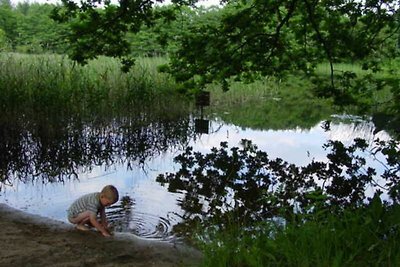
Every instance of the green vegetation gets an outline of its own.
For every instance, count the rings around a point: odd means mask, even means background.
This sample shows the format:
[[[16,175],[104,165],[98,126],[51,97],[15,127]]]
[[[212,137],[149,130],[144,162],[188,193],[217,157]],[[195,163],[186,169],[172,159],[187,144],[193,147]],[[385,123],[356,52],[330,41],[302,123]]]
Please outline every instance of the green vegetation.
[[[135,65],[127,74],[121,71],[121,63],[116,59],[101,57],[84,66],[75,64],[68,57],[54,54],[30,55],[15,53],[0,53],[0,60],[0,97],[0,102],[5,110],[21,107],[38,109],[56,107],[64,107],[68,110],[101,109],[106,107],[117,108],[122,108],[136,101],[153,101],[157,107],[169,105],[179,99],[189,99],[181,93],[187,90],[176,90],[183,87],[177,84],[171,76],[157,71],[158,66],[168,63],[168,57],[147,57],[137,58]],[[328,119],[331,114],[336,113],[349,112],[353,114],[366,114],[373,115],[379,112],[386,114],[392,109],[392,94],[388,88],[377,91],[372,89],[373,94],[360,96],[358,101],[367,103],[363,109],[361,105],[349,105],[345,108],[336,106],[332,97],[316,97],[311,90],[312,86],[309,81],[298,76],[288,76],[284,79],[268,78],[248,84],[238,82],[232,83],[232,90],[224,93],[218,84],[210,84],[207,88],[211,93],[211,107],[205,110],[206,114],[216,114],[225,121],[246,127],[251,127],[261,129],[292,129],[297,127],[308,128],[323,120]],[[342,64],[341,68],[356,69],[357,65]],[[320,77],[324,76],[324,66],[320,65]],[[373,74],[378,77],[383,76],[386,71]],[[394,127],[395,121],[392,126],[383,125],[389,130]],[[162,101],[170,99],[163,104]]]
[[[56,107],[61,108],[81,110],[88,108],[98,109],[105,106],[113,108],[122,108],[133,103],[151,101],[156,105],[167,105],[168,101],[162,102],[163,96],[169,95],[172,102],[177,98],[182,97],[176,93],[174,81],[167,75],[158,73],[155,67],[166,60],[159,58],[140,58],[130,72],[125,73],[120,70],[120,62],[109,58],[101,57],[85,66],[77,65],[64,56],[54,55],[29,55],[6,53],[1,53],[0,58],[0,103],[3,109],[18,107],[29,107],[37,110]]]
[[[397,89],[397,82],[392,84],[388,81],[396,80],[398,63],[394,60],[383,65],[383,69],[375,73],[370,70],[363,70],[359,64],[340,63],[335,65],[335,73],[353,73],[358,77],[364,77],[363,84],[358,86],[364,88],[349,95],[339,97],[331,94],[318,97],[321,92],[311,81],[299,75],[288,75],[284,78],[268,77],[251,83],[231,82],[231,90],[226,92],[222,91],[220,85],[215,83],[206,87],[211,93],[211,107],[207,109],[207,113],[216,113],[225,121],[246,127],[262,129],[292,129],[296,127],[308,128],[313,126],[320,121],[328,119],[332,113],[346,113],[373,116],[379,113],[392,114],[398,107],[392,102],[393,94]],[[316,78],[323,81],[329,74],[329,64],[318,64],[315,70]],[[378,90],[373,84],[375,80],[381,81],[381,86]],[[345,106],[337,102],[348,101]],[[349,101],[353,96],[357,98],[354,101]]]
[[[326,161],[313,161],[305,166],[296,166],[280,159],[269,159],[268,154],[260,150],[248,140],[242,140],[241,146],[229,148],[226,142],[204,154],[194,151],[189,147],[174,159],[181,167],[177,172],[162,174],[157,177],[157,181],[167,186],[170,192],[184,192],[179,205],[186,211],[182,222],[174,229],[179,233],[188,229],[198,228],[198,234],[187,236],[203,249],[206,255],[204,266],[386,266],[397,266],[400,262],[400,249],[399,245],[400,229],[399,183],[400,161],[399,142],[393,141],[386,142],[377,141],[374,149],[370,151],[366,142],[357,138],[351,146],[345,146],[339,141],[330,141],[326,145],[328,152]],[[375,169],[366,166],[365,155],[379,153],[386,158],[383,170]]]
[[[327,98],[336,105],[356,106],[362,112],[369,112],[372,106],[378,106],[383,102],[398,103],[400,94],[396,60],[398,37],[397,11],[393,1],[385,3],[369,2],[364,5],[356,5],[352,2],[337,2],[323,1],[312,7],[309,1],[301,3],[295,0],[290,0],[270,5],[256,1],[229,1],[224,7],[194,8],[185,6],[179,1],[174,5],[152,7],[151,1],[139,6],[127,2],[120,6],[108,2],[100,9],[95,3],[87,2],[82,7],[67,0],[60,6],[45,4],[31,4],[27,2],[12,6],[8,0],[1,0],[0,5],[1,20],[0,28],[5,34],[2,42],[0,33],[0,46],[4,50],[28,53],[67,53],[72,60],[83,63],[100,55],[120,57],[124,71],[134,64],[133,57],[166,55],[169,59],[160,70],[169,72],[181,85],[177,86],[181,92],[196,87],[202,89],[208,84],[218,82],[224,90],[228,88],[244,91],[253,87],[241,84],[237,81],[246,82],[280,80],[274,87],[282,86],[297,91],[282,95],[292,98],[287,102],[263,104],[251,102],[257,106],[258,114],[280,114],[285,111],[307,105],[308,110],[300,109],[299,113],[311,114],[323,105],[323,115],[313,114],[314,118],[324,118],[330,109],[325,106],[325,101],[306,101],[311,93],[320,98]],[[291,85],[293,75],[300,78],[303,87],[309,87],[306,92],[297,92],[299,87]],[[240,122],[253,121],[247,125],[262,127],[263,120],[241,118]],[[393,104],[385,113],[398,113],[399,107]],[[375,102],[383,88],[386,96]],[[252,112],[243,110],[237,117]],[[226,94],[226,101],[217,102],[230,102],[230,96]],[[284,97],[274,96],[275,101]],[[314,119],[304,124],[309,126]],[[276,113],[274,107],[280,105]],[[224,116],[228,121],[230,116]]]
[[[7,45],[7,41],[5,33],[1,28],[0,31],[0,51],[4,50],[5,48],[6,50]]]
[[[318,219],[306,221],[300,225],[289,222],[284,226],[271,222],[261,223],[256,227],[257,231],[247,232],[238,226],[232,226],[226,231],[215,231],[211,230],[207,232],[207,240],[200,244],[205,254],[205,260],[202,266],[219,267],[231,266],[236,267],[242,266],[253,267],[282,266],[302,267],[323,266],[397,266],[400,262],[400,250],[399,243],[400,233],[399,228],[400,206],[396,205],[389,207],[383,206],[378,199],[368,207],[347,211],[340,215],[334,215],[327,212]]]
[[[0,54],[1,62],[0,74],[2,78],[0,82],[2,107],[17,107],[15,106],[35,107],[64,106],[72,109],[98,107],[109,105],[113,107],[124,106],[136,100],[149,100],[156,101],[162,95],[175,95],[180,97],[176,90],[178,86],[169,75],[157,72],[157,66],[164,64],[169,60],[160,57],[144,58],[137,59],[135,66],[129,73],[125,73],[120,70],[121,65],[119,61],[111,58],[101,57],[85,66],[76,65],[65,56],[55,55],[27,55],[11,53]],[[312,85],[308,82],[293,76],[283,81],[270,78],[249,84],[234,83],[231,91],[223,92],[217,84],[207,87],[211,92],[211,106],[206,113],[216,113],[227,122],[231,122],[246,127],[280,129],[294,128],[300,126],[305,128],[314,126],[318,122],[329,117],[335,111],[340,111],[333,105],[332,100],[313,96],[308,88]],[[382,97],[374,104],[378,106],[380,101],[384,102],[387,97]]]
[[[159,113],[180,115],[192,107],[181,99],[186,93],[205,89],[211,91],[211,107],[205,112],[216,113],[226,121],[245,127],[276,129],[313,126],[334,112],[344,112],[371,116],[378,130],[387,128],[397,139],[400,131],[399,27],[398,1],[337,1],[321,0],[243,1],[229,0],[222,8],[196,9],[186,5],[197,1],[174,1],[173,5],[154,8],[152,1],[120,1],[118,6],[109,1],[82,1],[81,6],[70,0],[62,0],[61,6],[24,3],[12,6],[9,0],[0,0],[0,121],[11,131],[26,133],[28,111],[53,112],[96,115],[113,120],[111,112],[135,107],[157,109]],[[377,189],[373,200],[365,196],[366,188],[374,188],[376,174],[356,152],[367,148],[359,139],[353,147],[346,147],[334,141],[326,146],[333,149],[328,155],[329,162],[315,162],[302,168],[279,160],[269,160],[265,151],[258,151],[247,141],[243,143],[243,149],[233,148],[229,151],[225,145],[204,156],[189,149],[175,159],[183,166],[179,172],[158,177],[160,182],[167,183],[171,191],[186,192],[180,205],[188,212],[182,227],[200,226],[197,242],[206,255],[204,266],[396,266],[400,265],[399,236],[399,144],[394,142],[389,145],[378,142],[372,154],[381,152],[387,156],[388,165],[381,177],[392,202],[381,202],[378,198],[383,193]],[[107,162],[115,154],[121,153],[136,160],[136,151],[143,151],[141,159],[167,149],[169,145],[186,144],[186,133],[191,132],[189,122],[172,127],[168,120],[163,121],[165,138],[157,138],[157,128],[150,134],[140,127],[130,129],[130,121],[116,125],[114,131],[129,139],[127,143],[119,143],[123,138],[109,136],[106,132],[100,140],[96,131],[87,136],[84,129],[64,147],[64,142],[43,145],[43,150],[33,154],[29,146],[18,146],[33,141],[32,147],[53,134],[57,137],[70,136],[69,117],[62,121],[55,113],[46,121],[31,125],[33,135],[15,135],[2,132],[4,141],[1,180],[16,173],[23,177],[30,177],[38,172],[53,179],[63,173],[74,176],[78,165],[89,167],[95,162]],[[130,119],[146,125],[156,123],[157,119],[149,120],[138,111]],[[48,167],[49,159],[63,158],[52,169]],[[153,148],[147,141],[152,138],[160,143]],[[86,150],[82,144],[92,144],[93,151]],[[67,165],[74,156],[79,164]],[[8,115],[14,112],[17,124]]]
[[[139,33],[143,27],[155,26],[157,39],[164,45],[170,42],[176,49],[170,50],[172,59],[167,70],[180,82],[185,82],[186,86],[202,88],[207,84],[214,82],[220,82],[225,90],[229,88],[230,79],[250,81],[268,76],[281,77],[288,73],[308,73],[311,78],[316,65],[324,61],[329,63],[330,75],[323,89],[334,94],[340,94],[343,87],[340,76],[336,77],[334,64],[342,62],[357,62],[365,68],[373,70],[378,69],[380,61],[397,56],[398,30],[398,9],[397,2],[393,0],[383,2],[371,1],[360,3],[356,1],[308,1],[288,0],[276,2],[251,0],[247,1],[227,1],[222,8],[203,11],[194,8],[191,10],[184,7],[198,1],[175,1],[173,5],[165,8],[153,8],[153,1],[144,1],[141,6],[132,1],[116,5],[109,1],[99,1],[104,5],[101,9],[91,1],[84,1],[84,5],[78,5],[72,1],[62,0],[63,6],[56,9],[52,17],[62,23],[66,23],[70,29],[68,36],[71,48],[70,54],[73,59],[83,63],[99,55],[107,55],[123,58],[132,55],[126,37],[127,33]],[[160,23],[167,25],[172,22],[181,22],[182,27],[174,27],[178,34],[168,37],[166,29],[170,26],[160,27]],[[123,59],[128,68],[131,60]]]
[[[65,52],[66,46],[65,39],[66,29],[64,25],[58,24],[49,18],[50,15],[55,6],[51,4],[43,4],[24,2],[20,2],[17,6],[13,7],[9,1],[5,0],[0,0],[0,29],[5,32],[6,40],[8,45],[4,50],[8,51],[28,53],[58,52],[61,53]]]
[[[256,81],[250,84],[238,83],[233,83],[230,90],[226,92],[222,91],[219,85],[215,84],[206,88],[211,92],[211,107],[206,111],[209,113],[217,113],[224,121],[233,123],[245,127],[250,127],[256,129],[292,129],[298,127],[306,129],[312,127],[320,121],[326,119],[338,109],[334,107],[332,100],[328,99],[318,98],[312,95],[310,89],[310,83],[297,77],[292,76],[283,81],[271,78],[265,79],[261,81]]]

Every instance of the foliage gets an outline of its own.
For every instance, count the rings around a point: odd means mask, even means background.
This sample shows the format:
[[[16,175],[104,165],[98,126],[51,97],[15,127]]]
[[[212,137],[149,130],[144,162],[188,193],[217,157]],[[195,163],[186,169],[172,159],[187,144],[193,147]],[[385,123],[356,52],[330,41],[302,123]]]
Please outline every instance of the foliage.
[[[70,0],[62,0],[63,7],[57,7],[52,14],[52,18],[59,22],[65,23],[69,23],[69,35],[67,36],[70,46],[70,57],[80,63],[87,63],[88,60],[96,58],[99,55],[114,56],[118,56],[122,58],[130,53],[129,44],[124,34],[128,31],[135,33],[139,31],[143,25],[150,25],[155,17],[151,1],[120,1],[119,6],[112,4],[111,1],[82,1],[80,5]],[[132,65],[132,60],[125,59],[126,66]],[[99,8],[102,3],[103,7]]]
[[[177,49],[177,45],[176,38],[184,33],[190,20],[193,15],[194,11],[188,8],[183,7],[179,10],[170,5],[163,6],[155,6],[154,11],[161,14],[165,14],[165,16],[157,16],[151,25],[143,25],[138,33],[128,33],[127,37],[131,46],[131,51],[134,56],[161,56],[159,55],[167,56],[172,53]]]
[[[333,73],[333,63],[339,60],[360,60],[375,56],[385,42],[391,38],[398,30],[396,1],[370,1],[363,3],[356,1],[308,1],[289,0],[276,2],[256,1],[227,1],[221,12],[214,12],[209,16],[199,13],[189,20],[184,32],[179,37],[179,47],[171,66],[171,73],[177,75],[177,79],[184,81],[192,78],[197,75],[201,76],[200,85],[215,80],[224,82],[231,77],[247,80],[266,75],[274,75],[295,69],[308,70],[323,58],[329,61]],[[143,24],[153,25],[155,20],[161,16],[168,19],[174,18],[174,9],[152,9],[154,3],[150,1],[139,2],[125,1],[116,6],[109,1],[82,1],[80,5],[68,0],[63,0],[63,7],[56,10],[54,18],[64,22],[70,22],[71,30],[70,41],[76,43],[73,58],[81,62],[101,54],[120,56],[127,55],[125,36],[125,32],[138,32]],[[187,3],[183,1],[175,1],[176,7]],[[395,52],[393,48],[387,48],[386,53]],[[104,5],[100,9],[99,4]]]
[[[8,41],[11,45],[13,47],[15,47],[15,42],[17,38],[18,34],[17,29],[17,19],[16,15],[12,12],[12,7],[10,2],[2,0],[1,2],[0,0],[0,27],[4,32]]]
[[[313,161],[307,166],[299,167],[279,159],[270,160],[265,152],[259,150],[248,140],[242,140],[242,147],[233,147],[229,149],[226,143],[221,143],[220,148],[212,148],[210,153],[204,155],[189,148],[174,159],[182,167],[175,173],[159,174],[157,181],[168,186],[169,191],[182,193],[181,207],[186,211],[183,222],[174,229],[178,232],[197,227],[199,233],[194,237],[188,237],[200,247],[205,254],[204,266],[396,266],[400,261],[400,253],[398,244],[400,215],[399,196],[400,158],[398,141],[376,141],[374,149],[370,150],[364,140],[356,139],[352,145],[346,146],[337,141],[329,141],[324,147],[329,150],[326,162]],[[386,163],[382,173],[366,166],[365,154],[375,157],[383,155]],[[387,194],[386,200],[382,202],[383,193]],[[367,195],[367,189],[372,191]]]
[[[173,2],[177,5],[159,6],[150,1],[144,3],[127,1],[117,5],[107,1],[84,1],[80,4],[65,0],[61,6],[23,2],[13,7],[5,1],[0,7],[3,31],[12,50],[31,53],[51,52],[68,53],[73,60],[83,63],[100,55],[108,55],[120,57],[123,64],[122,69],[126,71],[136,63],[130,56],[147,55],[171,55],[171,61],[160,69],[173,75],[177,81],[184,82],[180,90],[203,86],[213,81],[220,81],[224,89],[233,88],[234,80],[251,82],[255,79],[265,79],[266,75],[280,80],[287,73],[295,74],[304,73],[304,78],[313,82],[314,92],[317,97],[333,98],[337,105],[358,105],[366,110],[375,103],[370,100],[377,90],[391,90],[394,98],[398,95],[398,80],[395,66],[384,71],[392,76],[376,78],[376,73],[381,70],[386,58],[394,58],[397,54],[398,35],[397,10],[392,1],[359,3],[354,1],[320,1],[315,5],[310,6],[311,1],[288,0],[280,3],[253,1],[228,1],[224,7],[198,8],[183,6],[181,1]],[[362,66],[371,71],[366,75],[351,71],[341,71],[336,62],[348,62]],[[329,69],[326,76],[318,74],[317,65],[322,62],[328,62]],[[54,19],[61,23],[57,24],[48,17],[51,13]]]
[[[171,65],[171,72],[178,74],[180,79],[185,80],[199,74],[202,78],[201,83],[207,83],[214,80],[221,81],[224,86],[230,77],[242,80],[251,80],[259,76],[283,74],[287,71],[302,70],[306,72],[312,71],[312,67],[324,59],[331,63],[331,75],[333,75],[333,63],[345,60],[352,61],[366,59],[377,54],[382,44],[398,30],[395,1],[375,2],[370,1],[364,4],[356,1],[305,1],[289,0],[276,2],[272,1],[228,1],[227,5],[222,12],[222,17],[218,24],[210,23],[206,25],[192,24],[189,32],[181,37],[181,44],[175,58]]]
[[[65,40],[66,29],[64,25],[59,24],[50,19],[50,15],[55,7],[54,5],[48,4],[40,4],[34,3],[30,4],[26,2],[24,3],[19,3],[16,8],[15,12],[18,16],[18,36],[16,50],[20,52],[29,53],[40,53],[44,52],[63,53],[66,47]]]
[[[64,25],[58,24],[50,19],[50,15],[55,6],[50,4],[42,4],[25,2],[21,2],[15,7],[4,4],[0,4],[0,28],[5,34],[8,43],[10,47],[6,47],[5,51],[17,51],[27,53],[58,52],[63,52],[65,49],[65,43],[63,36],[65,33],[65,29]]]
[[[315,94],[319,97],[331,97],[339,105],[359,105],[366,108],[372,103],[364,100],[383,88],[388,88],[396,94],[398,78],[393,75],[394,83],[368,76],[359,76],[352,72],[338,72],[334,65],[339,62],[356,62],[375,73],[381,69],[381,64],[384,60],[398,56],[398,7],[395,0],[385,1],[300,1],[296,0],[274,1],[263,1],[253,0],[243,1],[229,0],[222,8],[199,9],[192,6],[196,1],[173,0],[173,5],[165,7],[157,7],[153,1],[122,1],[117,5],[109,1],[83,1],[79,4],[69,0],[64,0],[63,5],[55,10],[53,18],[62,23],[67,23],[70,31],[68,37],[70,47],[69,56],[82,64],[100,55],[121,57],[125,71],[135,63],[129,56],[141,53],[152,55],[168,53],[171,57],[170,64],[160,69],[171,74],[186,89],[204,89],[205,85],[218,81],[224,90],[229,90],[233,81],[251,82],[267,77],[283,78],[287,74],[303,74],[303,77],[313,82]],[[329,62],[329,75],[322,77],[315,74],[316,66],[322,62]]]
[[[400,261],[400,253],[398,242],[400,236],[399,227],[400,205],[384,206],[377,197],[367,207],[349,211],[345,210],[340,216],[327,213],[315,220],[308,220],[299,225],[288,223],[283,227],[271,221],[257,224],[254,231],[250,233],[244,229],[233,226],[226,231],[218,231],[211,228],[206,231],[208,239],[199,240],[199,244],[205,254],[203,266],[221,267],[226,266],[247,266],[252,267],[273,266],[397,266]]]
[[[347,147],[337,141],[329,141],[324,148],[329,149],[326,162],[314,161],[303,167],[299,167],[284,161],[278,158],[273,160],[269,159],[267,153],[259,150],[248,140],[242,140],[242,148],[236,147],[229,149],[226,143],[222,142],[220,148],[212,148],[211,153],[204,155],[189,148],[174,160],[182,166],[176,173],[160,174],[156,180],[163,184],[167,183],[170,192],[184,192],[184,197],[181,203],[182,208],[187,212],[186,223],[190,224],[200,219],[204,224],[217,221],[222,228],[229,223],[229,218],[235,217],[235,222],[243,226],[271,218],[281,217],[288,221],[298,220],[301,214],[317,214],[328,210],[334,214],[339,214],[346,209],[355,209],[367,203],[369,198],[366,194],[366,188],[374,188],[377,196],[383,193],[382,188],[389,193],[391,200],[397,202],[398,198],[400,163],[398,159],[398,151],[399,143],[394,141],[386,142],[378,140],[376,150],[369,152],[375,155],[379,152],[386,156],[388,160],[387,170],[380,176],[378,181],[376,170],[366,166],[366,159],[359,153],[366,152],[368,146],[364,140],[356,139],[353,144]]]
[[[7,41],[5,33],[1,28],[0,30],[0,52],[7,47]]]

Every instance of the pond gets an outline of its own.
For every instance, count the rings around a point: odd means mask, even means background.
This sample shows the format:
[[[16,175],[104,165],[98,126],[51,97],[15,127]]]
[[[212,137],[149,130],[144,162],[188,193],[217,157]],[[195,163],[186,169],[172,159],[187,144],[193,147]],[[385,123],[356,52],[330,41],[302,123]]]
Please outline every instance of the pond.
[[[265,130],[246,128],[224,122],[216,116],[210,116],[201,122],[203,127],[199,129],[199,119],[192,114],[169,118],[151,118],[146,114],[127,114],[115,116],[82,118],[73,117],[25,116],[2,118],[0,134],[0,173],[2,180],[0,194],[0,202],[4,203],[27,212],[66,222],[66,210],[75,199],[84,194],[101,190],[104,185],[114,184],[120,192],[120,201],[106,210],[115,231],[133,234],[145,238],[178,242],[173,227],[183,220],[184,211],[179,204],[183,193],[172,193],[156,181],[157,174],[177,171],[180,167],[172,160],[189,145],[196,151],[208,153],[212,147],[218,147],[221,141],[226,141],[231,146],[239,146],[242,139],[251,140],[259,149],[267,152],[270,158],[278,157],[297,165],[304,165],[314,160],[324,160],[326,155],[323,145],[328,140],[339,140],[348,145],[357,137],[364,138],[371,146],[374,139],[389,140],[391,135],[382,130],[378,131],[370,120],[352,116],[331,116],[328,121],[322,121],[307,129]],[[368,165],[377,168],[381,167],[379,161],[369,157]]]

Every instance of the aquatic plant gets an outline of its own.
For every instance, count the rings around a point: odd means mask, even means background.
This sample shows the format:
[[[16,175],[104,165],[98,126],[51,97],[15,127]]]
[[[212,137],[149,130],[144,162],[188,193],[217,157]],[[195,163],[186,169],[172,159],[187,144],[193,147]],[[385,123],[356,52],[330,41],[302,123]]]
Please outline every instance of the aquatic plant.
[[[52,107],[81,110],[107,106],[112,108],[129,106],[135,103],[154,101],[158,104],[162,105],[163,96],[180,98],[175,89],[176,85],[168,75],[157,73],[156,66],[165,59],[157,58],[139,58],[129,73],[121,72],[121,64],[116,59],[101,57],[84,66],[77,65],[66,57],[58,55],[29,55],[10,53],[0,53],[0,105],[6,110],[15,108],[28,107],[37,110],[42,110],[48,107]]]

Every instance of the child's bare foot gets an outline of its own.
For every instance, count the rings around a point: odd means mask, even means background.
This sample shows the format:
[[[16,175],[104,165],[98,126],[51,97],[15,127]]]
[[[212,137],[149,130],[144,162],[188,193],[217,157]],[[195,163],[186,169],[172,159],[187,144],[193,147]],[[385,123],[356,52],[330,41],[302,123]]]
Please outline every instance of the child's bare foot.
[[[101,234],[105,237],[111,237],[111,234],[107,232],[104,232]]]
[[[86,226],[81,224],[77,224],[76,227],[76,229],[83,231],[89,231],[90,229]]]

